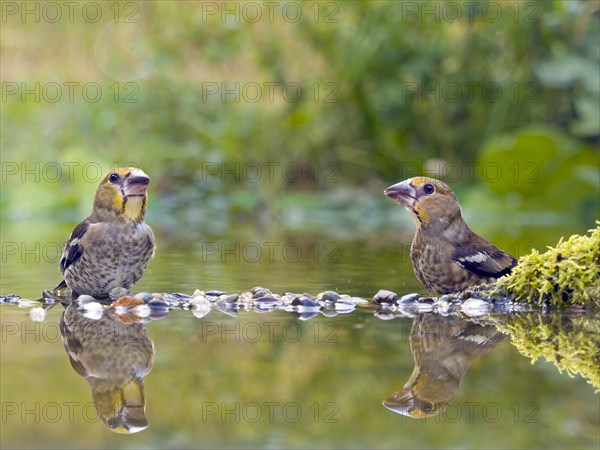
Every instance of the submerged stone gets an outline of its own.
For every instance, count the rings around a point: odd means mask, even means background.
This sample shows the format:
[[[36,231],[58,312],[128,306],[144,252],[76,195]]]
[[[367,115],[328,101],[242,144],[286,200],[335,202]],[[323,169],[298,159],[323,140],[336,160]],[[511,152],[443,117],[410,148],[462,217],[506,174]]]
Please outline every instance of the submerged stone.
[[[257,298],[252,301],[258,306],[263,307],[274,306],[276,305],[280,302],[277,298],[269,296],[265,296],[263,297]]]
[[[219,297],[223,295],[228,295],[228,293],[224,291],[216,290],[209,290],[204,292],[204,294],[207,296]],[[195,296],[197,292],[199,293],[203,291],[196,290],[194,294]]]
[[[154,298],[148,302],[148,306],[154,309],[166,308],[167,308],[167,310],[169,305],[163,300]]]
[[[45,318],[46,312],[43,308],[39,307],[35,307],[30,310],[29,315],[31,320],[35,322],[42,322]]]
[[[229,295],[225,294],[223,296],[222,294],[217,302],[218,303],[223,302],[227,304],[233,304],[237,303],[239,297],[237,294],[233,294]]]
[[[292,314],[300,320],[304,321],[312,319],[320,313],[316,311],[304,311],[302,312],[292,312]]]
[[[154,299],[153,295],[149,293],[145,292],[143,292],[135,295],[134,297],[140,299],[146,303],[147,303]]]
[[[491,306],[489,303],[482,300],[473,298],[469,298],[463,302],[460,306],[461,311],[470,317],[474,317],[487,314],[491,311]]]
[[[328,317],[334,317],[338,315],[339,313],[337,310],[329,308],[321,308],[320,312],[323,316]]]
[[[253,299],[264,297],[273,297],[273,293],[269,290],[264,288],[253,288],[255,289],[251,290],[252,296]]]
[[[77,299],[77,303],[82,306],[88,303],[95,302],[97,302],[95,298],[89,295],[84,295],[86,294],[78,296]]]
[[[320,308],[320,307],[319,303],[315,300],[306,296],[302,295],[302,296],[295,298],[294,299],[291,303],[292,306],[298,306],[312,308]]]
[[[31,300],[21,298],[21,299],[18,300],[17,304],[19,308],[26,308],[31,307],[37,305],[39,305],[39,303]]]
[[[212,308],[208,305],[200,305],[191,309],[193,315],[197,318],[201,318],[205,316],[210,313],[211,309]]]
[[[404,295],[398,300],[397,304],[411,303],[419,300],[419,294],[415,293],[412,293]]]
[[[335,302],[336,301],[341,297],[337,292],[333,291],[324,291],[326,292],[319,293],[316,297],[318,300]]]
[[[376,304],[394,304],[397,300],[397,294],[393,292],[388,290],[380,289],[374,296],[372,301]]]

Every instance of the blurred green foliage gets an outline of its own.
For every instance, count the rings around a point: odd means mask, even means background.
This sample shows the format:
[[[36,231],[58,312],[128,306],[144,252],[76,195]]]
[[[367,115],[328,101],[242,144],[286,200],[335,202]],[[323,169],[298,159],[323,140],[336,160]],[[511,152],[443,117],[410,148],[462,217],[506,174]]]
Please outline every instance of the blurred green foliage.
[[[104,170],[129,163],[140,166],[153,177],[151,206],[166,227],[173,212],[192,221],[234,221],[251,213],[273,219],[273,212],[291,215],[278,199],[299,191],[315,191],[325,196],[323,211],[338,206],[322,192],[357,187],[378,194],[387,183],[418,174],[436,175],[454,184],[479,183],[487,187],[473,193],[466,207],[562,212],[584,231],[598,215],[600,111],[599,3],[567,0],[548,2],[502,2],[462,4],[459,20],[444,2],[367,1],[303,3],[301,19],[292,22],[278,6],[273,17],[251,22],[242,12],[243,3],[227,4],[236,14],[223,15],[224,4],[207,2],[220,10],[208,15],[205,2],[139,2],[135,11],[124,10],[117,24],[107,12],[97,24],[63,17],[58,23],[9,20],[2,27],[3,97],[7,81],[30,89],[37,82],[79,83],[72,102],[65,93],[58,102],[36,101],[35,95],[7,95],[2,104],[2,218],[46,217],[71,220],[87,212],[98,179],[87,177],[79,168],[71,178],[64,163],[97,164]],[[59,180],[32,183],[33,176],[22,173],[36,164],[60,163]],[[80,91],[87,83],[97,83],[103,92],[97,102],[85,101]],[[242,172],[249,162],[262,166],[262,176],[257,183]],[[499,180],[481,169],[491,161],[504,169]],[[310,209],[315,202],[294,195],[292,203]],[[268,180],[266,164],[278,165],[273,178]],[[282,169],[290,165],[299,175],[284,176]],[[262,97],[252,102],[258,87]]]

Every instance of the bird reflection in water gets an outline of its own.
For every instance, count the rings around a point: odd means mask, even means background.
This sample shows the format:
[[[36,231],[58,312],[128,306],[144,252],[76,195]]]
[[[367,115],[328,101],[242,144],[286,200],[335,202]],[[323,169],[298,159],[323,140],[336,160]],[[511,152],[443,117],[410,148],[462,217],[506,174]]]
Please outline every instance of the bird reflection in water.
[[[456,395],[462,378],[473,361],[489,352],[507,337],[492,326],[485,326],[470,322],[459,317],[451,317],[434,314],[420,314],[413,322],[410,337],[411,350],[415,364],[413,372],[402,389],[382,402],[385,407],[400,414],[414,418],[423,418],[439,415],[451,404]]]
[[[60,327],[64,345],[74,370],[88,381],[99,416],[110,430],[119,433],[135,433],[147,428],[148,424],[145,412],[145,397],[143,379],[152,369],[154,358],[154,344],[149,338],[145,326],[140,323],[124,323],[117,317],[113,316],[114,310],[105,310],[101,318],[96,320],[85,317],[83,311],[75,304],[67,306],[61,318]]]

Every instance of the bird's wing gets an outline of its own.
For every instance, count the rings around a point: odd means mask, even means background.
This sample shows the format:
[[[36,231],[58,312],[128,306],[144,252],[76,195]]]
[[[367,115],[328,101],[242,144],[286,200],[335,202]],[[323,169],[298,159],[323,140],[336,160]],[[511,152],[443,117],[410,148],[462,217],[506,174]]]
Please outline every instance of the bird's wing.
[[[509,254],[488,243],[488,246],[468,246],[458,247],[454,250],[453,261],[462,267],[482,277],[491,277],[498,278],[511,272],[512,268],[517,265],[517,260]]]
[[[79,374],[83,376],[87,376],[87,371],[79,359],[79,357],[84,349],[76,331],[77,321],[82,321],[83,317],[78,317],[76,312],[69,311],[70,306],[63,311],[60,322],[60,330],[64,345],[69,357],[73,369]]]
[[[77,259],[81,257],[83,250],[82,246],[80,244],[80,239],[82,239],[92,224],[86,220],[76,226],[66,244],[60,263],[60,269],[63,274],[70,265],[74,263]]]

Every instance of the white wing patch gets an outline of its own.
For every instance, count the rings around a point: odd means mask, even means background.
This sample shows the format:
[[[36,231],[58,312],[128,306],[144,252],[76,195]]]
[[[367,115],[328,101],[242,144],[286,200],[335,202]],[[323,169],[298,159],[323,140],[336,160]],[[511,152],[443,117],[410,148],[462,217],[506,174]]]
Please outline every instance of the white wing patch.
[[[460,336],[460,339],[467,341],[470,341],[478,345],[484,344],[485,343],[490,340],[485,336],[481,335],[466,335],[464,336]]]
[[[486,254],[481,252],[478,252],[474,254],[469,256],[462,257],[457,259],[457,262],[462,263],[460,262],[478,263],[482,263],[482,262],[487,260],[490,256]]]

